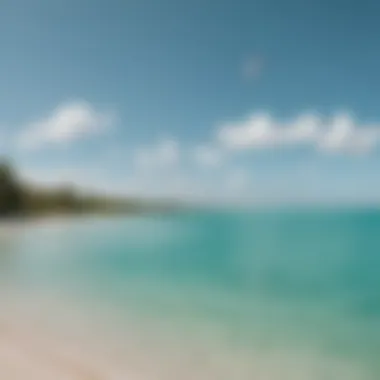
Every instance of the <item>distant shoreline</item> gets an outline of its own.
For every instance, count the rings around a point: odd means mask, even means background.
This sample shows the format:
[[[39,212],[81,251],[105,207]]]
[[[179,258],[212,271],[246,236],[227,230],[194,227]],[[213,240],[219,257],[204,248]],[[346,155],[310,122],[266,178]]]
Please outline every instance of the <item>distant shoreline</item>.
[[[8,162],[3,160],[0,164],[0,222],[16,220],[25,220],[31,218],[51,216],[68,217],[87,215],[126,215],[157,212],[163,212],[169,210],[177,209],[179,204],[174,200],[145,199],[126,196],[122,197],[114,195],[104,194],[97,194],[93,192],[83,192],[74,185],[71,184],[55,188],[45,188],[25,183],[19,179],[17,174]]]
[[[29,214],[25,215],[0,217],[0,233],[9,232],[9,230],[32,227],[59,225],[74,221],[99,220],[99,221],[108,219],[121,218],[129,218],[152,215],[163,214],[167,213],[169,210],[150,209],[152,210],[147,209],[136,212],[80,212],[82,213],[74,212],[65,212],[61,213],[57,212]]]

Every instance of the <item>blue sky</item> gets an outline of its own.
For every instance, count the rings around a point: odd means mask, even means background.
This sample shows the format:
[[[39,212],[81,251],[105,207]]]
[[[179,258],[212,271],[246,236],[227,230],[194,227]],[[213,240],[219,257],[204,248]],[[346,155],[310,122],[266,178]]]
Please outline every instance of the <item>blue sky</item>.
[[[3,0],[0,5],[0,131],[2,152],[11,156],[28,179],[50,183],[74,181],[85,187],[124,193],[266,200],[371,202],[380,200],[380,181],[377,177],[380,160],[378,149],[380,138],[380,52],[378,48],[380,37],[380,3],[373,1],[311,0],[203,1],[157,0]]]

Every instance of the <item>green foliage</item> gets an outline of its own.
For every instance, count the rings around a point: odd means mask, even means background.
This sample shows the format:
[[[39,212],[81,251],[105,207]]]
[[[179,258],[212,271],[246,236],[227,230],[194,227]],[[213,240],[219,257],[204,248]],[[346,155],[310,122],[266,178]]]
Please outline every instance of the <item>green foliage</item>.
[[[23,190],[16,176],[11,167],[7,162],[4,161],[0,163],[0,216],[16,215],[22,212],[24,207],[23,201],[24,197]]]
[[[56,189],[40,189],[27,186],[20,181],[9,163],[3,160],[0,164],[0,217],[10,217],[22,215],[29,215],[73,213],[131,213],[151,211],[161,211],[172,209],[167,203],[142,201],[131,199],[79,194],[73,187],[63,187]]]

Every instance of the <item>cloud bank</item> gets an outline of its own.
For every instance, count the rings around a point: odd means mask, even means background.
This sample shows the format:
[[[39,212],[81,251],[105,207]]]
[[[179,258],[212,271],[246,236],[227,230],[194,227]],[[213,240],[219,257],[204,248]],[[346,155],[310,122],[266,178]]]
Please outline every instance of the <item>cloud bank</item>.
[[[81,145],[90,138],[97,138],[102,142],[103,135],[113,127],[114,116],[85,101],[63,103],[54,109],[48,116],[21,126],[12,135],[9,128],[4,128],[2,141],[16,149],[7,149],[17,157],[26,178],[32,177],[47,182],[72,181],[82,186],[112,189],[128,193],[169,195],[213,199],[219,196],[240,198],[258,196],[261,191],[265,197],[268,188],[283,194],[285,189],[281,188],[286,181],[279,180],[280,169],[273,171],[273,162],[268,164],[242,153],[248,150],[252,151],[306,149],[315,152],[315,157],[330,155],[363,155],[375,151],[380,143],[380,125],[370,125],[356,122],[349,113],[338,113],[328,118],[314,113],[303,113],[288,121],[279,121],[267,113],[256,113],[244,119],[219,124],[211,139],[190,144],[183,140],[174,138],[162,138],[155,141],[148,141],[143,145],[130,145],[123,135],[116,141],[104,142],[104,150],[96,144],[98,151],[90,152]],[[75,143],[71,151],[62,150],[56,157],[53,150],[45,151],[48,147],[70,146]],[[289,171],[295,179],[294,161]],[[72,152],[79,161],[73,161]],[[133,125],[127,128],[133,133]],[[303,180],[294,180],[299,185]]]
[[[224,147],[230,150],[281,148],[286,147],[308,146],[323,153],[368,153],[378,146],[380,141],[380,126],[369,126],[356,124],[353,118],[348,113],[340,113],[327,120],[313,114],[304,114],[287,123],[277,121],[268,114],[255,114],[242,121],[234,122],[222,125],[217,131],[217,141]]]

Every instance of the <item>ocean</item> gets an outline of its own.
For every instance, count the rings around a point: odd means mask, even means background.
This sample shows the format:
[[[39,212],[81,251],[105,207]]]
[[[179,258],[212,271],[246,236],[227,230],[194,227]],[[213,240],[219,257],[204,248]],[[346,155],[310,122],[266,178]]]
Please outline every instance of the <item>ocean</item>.
[[[118,370],[118,376],[100,377],[96,379],[120,379],[301,380],[379,380],[380,373],[380,210],[362,208],[279,209],[191,211],[162,215],[96,218],[69,218],[59,221],[29,223],[9,228],[0,235],[0,281],[2,300],[0,312],[60,336],[76,342],[78,348],[84,342],[110,360],[108,366]]]

